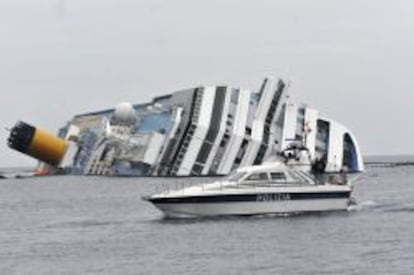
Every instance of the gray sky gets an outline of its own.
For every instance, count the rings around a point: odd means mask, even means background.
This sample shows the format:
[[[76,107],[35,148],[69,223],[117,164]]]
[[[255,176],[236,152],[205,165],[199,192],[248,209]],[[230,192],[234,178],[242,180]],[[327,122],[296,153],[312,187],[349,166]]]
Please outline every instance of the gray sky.
[[[264,75],[271,75],[291,81],[291,92],[298,101],[307,103],[346,125],[355,133],[364,154],[414,154],[413,138],[414,66],[414,1],[408,0],[282,0],[211,0],[207,1],[183,0],[2,0],[0,4],[0,139],[0,166],[32,165],[32,160],[7,148],[6,141],[8,134],[2,127],[12,126],[19,119],[54,131],[75,114],[111,107],[121,101],[141,102],[175,90],[202,84],[225,84],[257,90]]]

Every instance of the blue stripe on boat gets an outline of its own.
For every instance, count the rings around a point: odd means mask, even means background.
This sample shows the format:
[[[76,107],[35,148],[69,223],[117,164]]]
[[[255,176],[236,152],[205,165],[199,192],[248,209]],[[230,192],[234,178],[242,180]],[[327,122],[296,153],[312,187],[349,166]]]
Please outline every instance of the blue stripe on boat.
[[[151,198],[147,199],[152,202],[157,204],[174,203],[213,203],[240,202],[259,202],[293,200],[301,200],[324,199],[334,199],[349,198],[351,191],[341,191],[339,192],[326,192],[314,193],[310,192],[308,193],[265,193],[261,194],[225,195],[219,195],[197,196],[185,197],[163,198]],[[280,199],[273,199],[278,198]]]

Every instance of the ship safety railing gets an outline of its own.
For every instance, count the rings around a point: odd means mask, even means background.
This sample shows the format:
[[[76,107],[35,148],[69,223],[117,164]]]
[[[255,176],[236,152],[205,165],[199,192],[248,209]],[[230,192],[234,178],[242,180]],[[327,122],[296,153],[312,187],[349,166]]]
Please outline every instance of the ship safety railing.
[[[336,172],[326,172],[322,174],[312,174],[312,176],[316,185],[332,184],[335,185],[344,185],[348,184],[348,178],[346,173]]]
[[[175,177],[173,182],[171,180],[162,182],[163,183],[157,184],[155,186],[155,193],[166,193],[174,191],[182,191],[183,196],[185,191],[185,188],[194,187],[199,187],[203,192],[205,189],[205,185],[209,183],[205,182],[198,182],[186,181],[190,178],[188,177],[177,177],[176,179]],[[221,180],[219,184],[222,184]]]

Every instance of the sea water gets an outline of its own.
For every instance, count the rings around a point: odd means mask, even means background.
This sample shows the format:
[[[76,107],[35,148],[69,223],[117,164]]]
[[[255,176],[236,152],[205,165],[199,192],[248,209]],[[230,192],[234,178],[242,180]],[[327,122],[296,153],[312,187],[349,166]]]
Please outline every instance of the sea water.
[[[205,178],[186,178],[182,179],[148,178],[77,177],[69,176],[0,180],[0,274],[326,274],[414,274],[414,166],[368,168],[359,179],[352,194],[358,202],[349,211],[310,215],[234,217],[205,219],[168,220],[152,205],[140,198],[162,188],[209,181]]]

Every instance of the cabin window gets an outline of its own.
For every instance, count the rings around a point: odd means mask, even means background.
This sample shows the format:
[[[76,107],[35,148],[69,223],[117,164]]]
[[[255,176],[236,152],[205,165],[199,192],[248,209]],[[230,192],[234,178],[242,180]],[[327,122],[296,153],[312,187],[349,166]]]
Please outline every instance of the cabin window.
[[[274,173],[270,173],[272,181],[286,181],[286,175],[284,173],[278,172],[272,172]]]
[[[268,176],[267,173],[255,173],[250,175],[245,179],[248,181],[259,181],[268,180]]]

